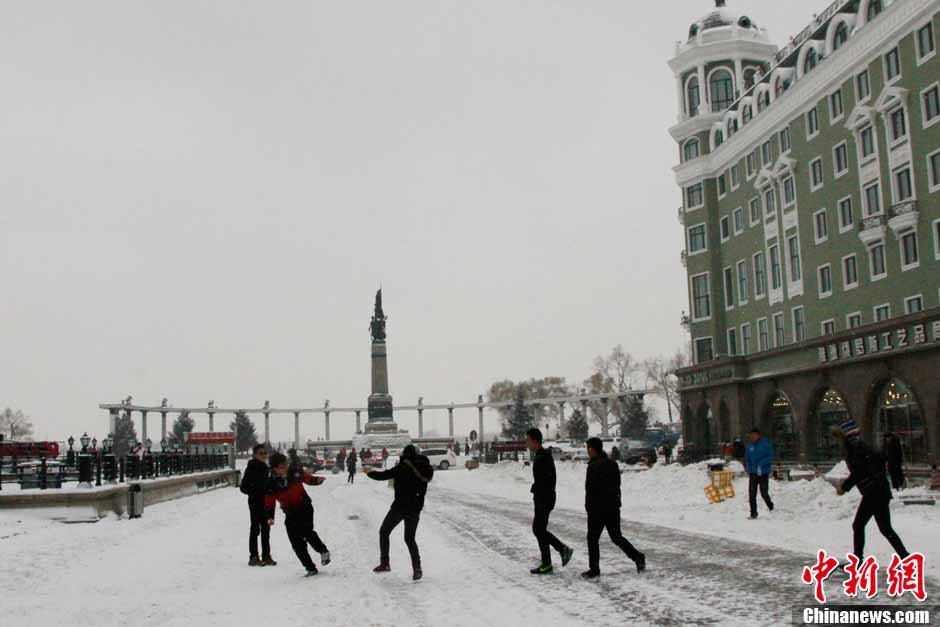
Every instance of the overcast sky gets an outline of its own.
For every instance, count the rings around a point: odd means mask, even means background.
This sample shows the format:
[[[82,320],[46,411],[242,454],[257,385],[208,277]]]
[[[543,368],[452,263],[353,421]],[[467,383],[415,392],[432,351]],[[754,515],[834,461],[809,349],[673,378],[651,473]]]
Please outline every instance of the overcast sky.
[[[622,0],[458,0],[211,2],[205,0],[4,2],[0,6],[0,288],[0,402],[32,414],[38,438],[62,439],[86,429],[102,438],[108,421],[97,405],[133,394],[136,401],[157,404],[164,395],[175,405],[259,406],[267,398],[276,406],[362,405],[369,393],[369,320],[375,288],[384,285],[391,391],[398,403],[470,401],[497,379],[557,375],[579,380],[589,373],[592,358],[619,343],[638,357],[672,352],[685,341],[678,318],[687,304],[676,210],[681,198],[671,173],[677,153],[666,129],[676,121],[675,81],[666,63],[693,20],[714,6],[709,0],[636,3]],[[744,4],[779,43],[805,26],[824,0]],[[322,418],[304,421],[303,437],[322,436]],[[446,432],[446,412],[426,416],[427,428]],[[334,417],[333,436],[351,434],[351,418]],[[292,421],[285,417],[274,427],[274,437],[289,437]],[[476,420],[472,411],[457,415],[461,434]],[[400,417],[405,427],[415,428],[413,415]]]

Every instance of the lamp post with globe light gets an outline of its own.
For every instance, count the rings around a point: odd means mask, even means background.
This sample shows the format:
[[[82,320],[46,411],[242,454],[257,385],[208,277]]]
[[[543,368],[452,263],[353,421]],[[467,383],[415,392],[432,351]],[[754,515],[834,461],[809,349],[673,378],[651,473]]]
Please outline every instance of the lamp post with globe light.
[[[88,449],[91,439],[86,432],[80,437],[81,451],[79,457],[79,487],[87,488],[91,488],[92,474],[92,461],[91,457],[88,453]]]

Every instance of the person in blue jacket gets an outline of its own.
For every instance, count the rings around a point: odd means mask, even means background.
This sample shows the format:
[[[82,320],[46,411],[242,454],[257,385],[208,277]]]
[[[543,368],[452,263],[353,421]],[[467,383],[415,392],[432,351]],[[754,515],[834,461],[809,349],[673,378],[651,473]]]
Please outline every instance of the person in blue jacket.
[[[745,468],[749,475],[749,491],[750,519],[758,518],[757,505],[757,493],[759,488],[763,500],[770,511],[774,510],[774,505],[769,495],[769,481],[774,455],[773,446],[770,441],[762,437],[760,430],[755,427],[749,432],[750,442],[746,448],[745,457]]]

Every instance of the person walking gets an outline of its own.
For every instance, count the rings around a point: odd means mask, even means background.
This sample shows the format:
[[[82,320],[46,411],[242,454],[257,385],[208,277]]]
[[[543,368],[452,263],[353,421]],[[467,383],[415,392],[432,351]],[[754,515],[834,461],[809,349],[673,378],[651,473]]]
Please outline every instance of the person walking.
[[[758,518],[757,503],[757,495],[758,489],[769,511],[773,511],[774,505],[769,494],[769,481],[774,455],[773,446],[767,439],[763,438],[759,428],[753,427],[749,434],[751,442],[746,448],[745,457],[745,467],[749,477],[749,494],[750,516],[751,520]]]
[[[621,484],[620,469],[617,463],[607,455],[599,438],[594,437],[587,440],[587,450],[590,460],[587,467],[585,487],[585,508],[588,519],[587,537],[589,556],[589,570],[582,573],[582,578],[591,579],[599,578],[599,538],[605,527],[612,542],[617,546],[635,563],[638,573],[644,571],[646,566],[645,554],[639,551],[622,535],[620,514],[621,502]]]
[[[248,566],[274,566],[278,563],[271,558],[270,541],[270,531],[267,521],[265,506],[265,498],[268,488],[270,474],[267,462],[268,452],[265,444],[256,444],[252,450],[253,454],[246,467],[240,485],[240,491],[248,497],[248,505],[250,516],[249,551],[250,555]],[[261,555],[259,559],[258,544],[259,535],[261,540]]]
[[[357,455],[356,450],[353,446],[346,460],[346,466],[348,474],[347,483],[354,483],[355,476],[357,463]]]
[[[265,497],[265,506],[268,527],[274,524],[275,506],[278,501],[285,516],[285,527],[292,547],[301,564],[305,567],[307,577],[316,575],[318,571],[307,550],[308,543],[321,555],[321,564],[325,566],[331,562],[330,552],[314,528],[314,508],[303,484],[316,486],[324,482],[325,478],[312,475],[301,468],[290,471],[287,458],[283,454],[275,453],[271,458],[271,469],[273,476],[268,493]]]
[[[900,440],[896,434],[890,432],[883,435],[883,449],[887,462],[888,471],[893,489],[898,491],[903,488],[905,481],[903,466],[903,452]]]
[[[383,469],[386,468],[389,455],[389,450],[385,447],[384,446],[381,453],[382,465]]]
[[[902,560],[910,554],[892,526],[890,514],[890,502],[892,495],[885,467],[885,458],[864,441],[854,419],[850,418],[831,428],[834,437],[842,442],[845,458],[850,474],[837,488],[837,494],[842,496],[856,486],[862,495],[853,523],[853,552],[860,561],[864,560],[865,529],[869,521],[874,517],[879,530]]]
[[[416,533],[424,503],[428,484],[433,478],[434,471],[427,456],[418,455],[414,445],[409,444],[403,450],[398,464],[390,469],[382,471],[369,471],[367,477],[378,481],[393,480],[394,498],[391,506],[379,530],[380,562],[372,571],[376,573],[390,572],[389,543],[390,534],[398,524],[404,521],[404,538],[411,557],[414,581],[421,580],[423,574],[419,550],[416,540]]]
[[[663,443],[662,448],[664,459],[664,463],[667,465],[671,463],[671,459],[672,449],[668,441]]]
[[[556,473],[552,452],[542,447],[543,435],[539,429],[533,428],[526,433],[526,447],[535,455],[532,463],[533,483],[530,491],[533,495],[534,511],[532,530],[538,542],[542,560],[536,567],[530,570],[531,574],[542,575],[553,573],[553,568],[550,547],[558,551],[561,556],[563,566],[567,565],[573,554],[573,549],[563,543],[547,530],[550,514],[556,503]]]

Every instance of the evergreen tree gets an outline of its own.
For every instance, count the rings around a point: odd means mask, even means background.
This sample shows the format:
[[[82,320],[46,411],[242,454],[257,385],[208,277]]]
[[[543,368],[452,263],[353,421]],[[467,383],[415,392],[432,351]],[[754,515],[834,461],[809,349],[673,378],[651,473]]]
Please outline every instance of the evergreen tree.
[[[121,457],[129,453],[128,442],[129,438],[133,438],[137,441],[137,434],[135,426],[130,413],[126,412],[123,414],[119,414],[116,419],[115,424],[115,431],[112,435],[114,442],[113,447],[113,451],[116,456]]]
[[[620,433],[622,438],[637,439],[642,439],[649,424],[649,414],[645,408],[643,399],[641,395],[632,394],[627,396],[626,403],[626,410],[620,421]]]
[[[512,410],[504,420],[503,435],[514,440],[523,440],[527,431],[536,425],[536,420],[525,403],[524,396],[520,394],[516,398]]]
[[[566,432],[568,437],[572,442],[572,444],[577,444],[585,442],[588,438],[589,434],[589,426],[586,418],[579,408],[573,412],[566,422]]]
[[[230,424],[230,428],[235,434],[235,444],[236,452],[243,452],[251,450],[258,442],[257,434],[253,423],[245,411],[239,411],[235,414],[235,418]]]
[[[195,426],[195,420],[189,416],[189,412],[184,411],[176,417],[172,426],[172,431],[168,436],[168,442],[181,446],[185,445],[186,440],[184,434],[193,431]]]

